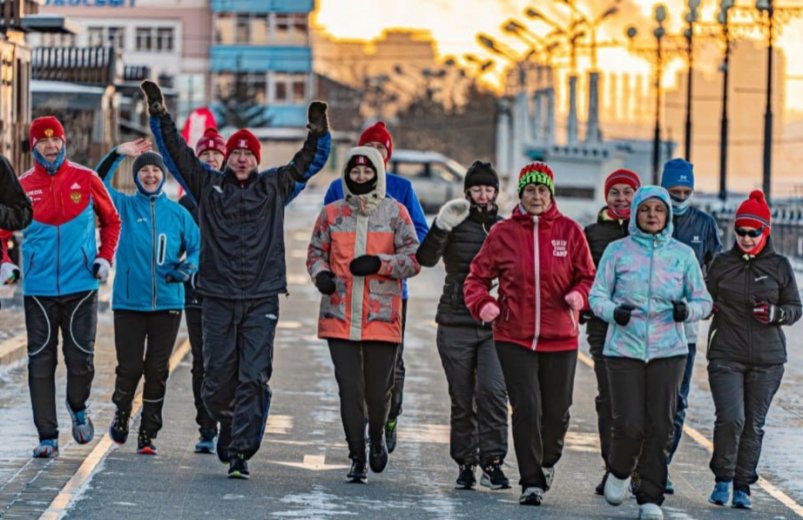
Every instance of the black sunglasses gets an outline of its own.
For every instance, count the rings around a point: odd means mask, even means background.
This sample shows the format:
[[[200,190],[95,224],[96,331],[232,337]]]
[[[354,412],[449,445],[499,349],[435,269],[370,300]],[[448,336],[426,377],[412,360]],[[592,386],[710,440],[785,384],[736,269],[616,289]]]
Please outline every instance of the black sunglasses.
[[[742,237],[748,236],[754,238],[759,237],[764,231],[763,225],[761,228],[757,229],[750,230],[742,228],[736,228],[735,231],[736,234]]]

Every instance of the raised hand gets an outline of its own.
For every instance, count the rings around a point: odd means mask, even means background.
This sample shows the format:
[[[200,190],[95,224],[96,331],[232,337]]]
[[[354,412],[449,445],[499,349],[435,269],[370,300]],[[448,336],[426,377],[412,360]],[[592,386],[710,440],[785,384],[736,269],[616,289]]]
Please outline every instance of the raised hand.
[[[146,138],[140,138],[135,140],[126,142],[119,144],[116,148],[117,153],[130,157],[137,157],[141,154],[152,150],[152,142]]]

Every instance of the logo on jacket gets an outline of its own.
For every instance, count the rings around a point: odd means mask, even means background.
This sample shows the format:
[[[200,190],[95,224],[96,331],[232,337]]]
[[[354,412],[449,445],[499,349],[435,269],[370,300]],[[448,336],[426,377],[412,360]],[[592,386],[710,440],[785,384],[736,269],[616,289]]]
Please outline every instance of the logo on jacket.
[[[553,248],[553,256],[558,257],[567,257],[567,240],[553,240],[551,241]]]
[[[697,235],[694,235],[691,241],[693,243],[697,244],[702,243],[702,242],[701,238]]]
[[[71,187],[70,189],[75,190],[79,190],[81,189],[81,185],[79,183],[75,182]]]
[[[77,204],[81,202],[82,196],[81,192],[79,191],[72,191],[70,195],[70,199],[71,199],[73,203]]]

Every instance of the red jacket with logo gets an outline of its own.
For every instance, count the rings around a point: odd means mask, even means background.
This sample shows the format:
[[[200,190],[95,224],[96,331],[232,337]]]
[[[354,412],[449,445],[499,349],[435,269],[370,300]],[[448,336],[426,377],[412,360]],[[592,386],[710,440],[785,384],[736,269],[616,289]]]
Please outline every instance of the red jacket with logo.
[[[501,312],[493,324],[494,340],[514,343],[538,352],[552,352],[574,350],[578,347],[578,312],[572,311],[563,298],[572,291],[580,293],[587,304],[587,297],[594,280],[595,270],[587,242],[582,229],[577,223],[560,213],[554,202],[541,216],[531,216],[517,207],[510,218],[493,226],[478,254],[471,263],[470,272],[464,284],[464,297],[469,311],[477,319],[482,308],[489,302],[496,302]],[[488,293],[498,278],[498,300]]]

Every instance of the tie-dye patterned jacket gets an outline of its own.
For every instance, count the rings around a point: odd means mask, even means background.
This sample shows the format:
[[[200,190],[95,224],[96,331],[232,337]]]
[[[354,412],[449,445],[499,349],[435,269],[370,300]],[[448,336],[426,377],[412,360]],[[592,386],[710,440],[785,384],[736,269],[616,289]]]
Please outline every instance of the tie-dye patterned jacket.
[[[688,348],[683,324],[673,320],[673,301],[685,301],[689,310],[687,321],[697,321],[709,315],[712,308],[712,300],[705,286],[701,269],[692,249],[671,237],[673,231],[670,198],[665,189],[654,186],[645,186],[638,190],[632,203],[632,218],[629,225],[629,236],[611,243],[603,254],[589,298],[589,302],[594,314],[610,324],[603,352],[607,356],[632,358],[644,361],[687,354]],[[649,198],[659,198],[668,207],[668,225],[655,236],[644,232],[637,227],[637,207]],[[621,303],[634,306],[629,323],[625,326],[617,325],[613,317],[614,311]]]
[[[380,341],[400,343],[402,336],[402,280],[416,275],[421,269],[415,255],[419,244],[415,229],[407,211],[402,204],[386,196],[384,163],[377,150],[367,147],[356,147],[349,152],[346,163],[355,155],[363,155],[369,158],[377,174],[377,188],[367,195],[355,195],[349,192],[345,182],[346,199],[326,205],[317,219],[308,249],[307,268],[312,280],[321,272],[330,271],[335,275],[336,291],[331,295],[323,295],[320,308],[318,334],[319,338],[334,338],[355,341]],[[379,273],[367,276],[354,276],[348,267],[352,260],[363,255],[377,255],[381,261]]]

